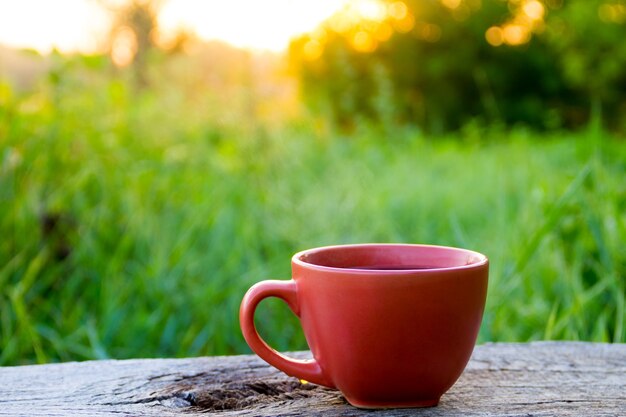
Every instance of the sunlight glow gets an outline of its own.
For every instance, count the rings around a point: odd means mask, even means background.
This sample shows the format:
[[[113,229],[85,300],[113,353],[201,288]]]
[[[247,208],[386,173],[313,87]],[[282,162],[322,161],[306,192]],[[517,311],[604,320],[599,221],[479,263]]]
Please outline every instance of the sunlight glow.
[[[546,13],[546,8],[542,2],[538,0],[518,0],[516,7],[513,11],[514,15],[509,21],[499,26],[491,26],[485,33],[485,38],[489,44],[496,47],[505,44],[511,46],[517,46],[529,43],[534,33],[541,33],[545,28],[544,20]]]
[[[31,48],[44,52],[48,52],[54,48],[67,52],[77,50],[86,52],[100,49],[104,39],[103,35],[108,28],[109,19],[95,1],[83,0],[0,0],[0,44],[21,48]]]
[[[399,0],[391,2],[380,0],[347,0],[343,7],[334,13],[330,18],[326,19],[322,26],[315,31],[306,35],[308,41],[303,44],[303,57],[308,60],[315,60],[322,56],[326,42],[325,33],[332,33],[345,39],[355,51],[363,53],[370,53],[376,50],[380,44],[389,40],[394,32],[407,33],[415,29],[416,21],[414,15],[403,1]],[[422,38],[430,42],[435,42],[440,38],[441,32],[439,26],[425,25],[429,27],[422,27]]]
[[[319,40],[315,39],[311,39],[305,44],[303,49],[304,55],[307,60],[313,61],[317,59],[321,56],[323,52],[323,48],[322,44]]]
[[[411,14],[407,14],[403,19],[394,21],[394,26],[397,31],[401,33],[406,33],[410,31],[414,28],[415,24],[415,19],[413,15]]]
[[[134,32],[129,27],[122,27],[115,34],[111,48],[111,58],[116,65],[122,67],[126,66],[132,63],[134,57],[137,52],[137,40]]]
[[[405,18],[406,17],[408,12],[408,8],[405,3],[404,3],[400,1],[396,1],[396,2],[391,3],[388,8],[388,13],[390,17],[397,20],[401,20]]]
[[[322,21],[344,7],[351,0],[231,0],[225,1],[165,0],[159,16],[159,23],[164,33],[180,30],[190,30],[205,40],[218,39],[239,47],[278,51],[284,50],[292,37],[314,30]],[[54,48],[67,52],[71,51],[92,52],[105,49],[111,16],[96,0],[0,0],[0,44],[16,47],[37,49],[42,52],[47,52]],[[375,17],[384,11],[376,0],[359,0],[358,6],[362,13]],[[132,50],[127,37],[118,42],[120,56]],[[107,3],[120,4],[125,0],[113,0]]]
[[[390,24],[386,22],[382,22],[376,29],[374,33],[375,38],[379,41],[382,42],[386,41],[391,37],[393,33],[393,29],[391,25]]]
[[[355,1],[353,0],[350,4],[354,9],[354,13],[360,16],[365,19],[372,20],[383,20],[386,16],[386,8],[384,4],[377,0],[361,0]]]
[[[221,39],[236,46],[257,49],[266,49],[276,51],[284,50],[292,37],[314,30],[316,26],[346,4],[349,0],[318,0],[314,1],[302,0],[235,0],[221,1],[171,0],[164,5],[160,18],[160,23],[165,30],[175,30],[181,27],[191,27],[202,39]]]
[[[361,52],[371,52],[375,50],[378,45],[378,42],[372,36],[369,32],[363,30],[356,32],[353,36],[352,40],[352,44],[355,50]]]

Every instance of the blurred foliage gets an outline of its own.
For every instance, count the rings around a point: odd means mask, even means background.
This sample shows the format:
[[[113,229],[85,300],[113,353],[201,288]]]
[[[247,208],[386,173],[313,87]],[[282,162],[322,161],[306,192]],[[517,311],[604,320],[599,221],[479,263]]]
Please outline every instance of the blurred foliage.
[[[236,317],[244,290],[261,279],[290,277],[289,258],[295,251],[323,245],[360,242],[416,242],[468,247],[488,254],[491,262],[490,291],[479,341],[521,341],[541,339],[563,339],[626,342],[626,254],[622,240],[626,232],[626,149],[622,141],[593,125],[579,133],[532,134],[527,130],[469,124],[453,135],[425,136],[420,129],[359,121],[351,134],[305,114],[288,115],[294,104],[271,80],[276,71],[250,54],[218,44],[206,44],[187,55],[151,55],[146,88],[136,86],[132,68],[116,68],[107,56],[49,56],[47,76],[25,91],[4,80],[0,82],[0,234],[0,322],[0,365],[87,359],[248,353]],[[297,321],[284,304],[265,301],[256,316],[263,335],[279,350],[307,348]]]
[[[329,111],[337,124],[350,129],[360,117],[395,124],[413,124],[433,133],[458,128],[472,120],[482,123],[524,124],[538,129],[579,128],[588,122],[592,114],[599,115],[610,129],[626,129],[622,115],[626,112],[626,28],[626,2],[621,0],[418,0],[377,2],[372,0],[362,0],[354,2],[311,33],[292,42],[290,49],[291,67],[301,81],[303,96],[317,111]]]

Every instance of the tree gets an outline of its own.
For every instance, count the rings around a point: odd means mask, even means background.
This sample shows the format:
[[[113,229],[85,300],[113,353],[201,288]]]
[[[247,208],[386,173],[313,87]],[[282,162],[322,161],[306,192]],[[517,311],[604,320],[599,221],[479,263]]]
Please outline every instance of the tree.
[[[147,85],[147,75],[148,57],[151,51],[157,48],[158,20],[157,18],[165,0],[129,0],[121,4],[108,0],[97,0],[113,14],[113,21],[110,33],[110,45],[112,60],[119,66],[132,65],[136,75],[139,85]]]
[[[626,38],[626,1],[622,0],[434,0],[364,0],[343,10],[321,25],[317,30],[294,41],[290,49],[290,61],[300,79],[303,96],[312,104],[329,109],[340,126],[350,126],[359,118],[415,124],[430,131],[455,129],[477,117],[485,122],[522,123],[539,129],[581,126],[589,120],[592,104],[602,108],[605,121],[617,125],[626,105],[626,48],[621,40]],[[387,102],[381,107],[381,97]]]

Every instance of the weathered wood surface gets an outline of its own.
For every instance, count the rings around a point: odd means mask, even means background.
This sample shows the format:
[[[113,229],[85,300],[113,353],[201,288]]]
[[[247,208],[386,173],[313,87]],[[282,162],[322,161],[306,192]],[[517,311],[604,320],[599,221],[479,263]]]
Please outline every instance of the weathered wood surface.
[[[571,342],[542,342],[526,344],[489,344],[476,347],[470,363],[462,376],[452,389],[444,395],[438,408],[368,411],[354,408],[347,404],[339,392],[310,384],[303,385],[297,380],[283,375],[252,355],[183,359],[113,360],[0,368],[0,416],[97,416],[104,415],[127,416],[195,416],[211,414],[223,416],[243,415],[248,416],[356,416],[360,415],[375,416],[445,416],[460,415],[483,416],[571,415],[584,416],[626,416],[626,344],[614,345]]]

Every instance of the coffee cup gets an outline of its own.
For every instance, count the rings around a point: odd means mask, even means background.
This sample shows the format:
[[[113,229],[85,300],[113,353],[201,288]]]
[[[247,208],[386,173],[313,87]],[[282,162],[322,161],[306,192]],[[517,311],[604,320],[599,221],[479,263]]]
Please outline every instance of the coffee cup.
[[[471,250],[440,246],[405,244],[356,244],[324,247],[302,251],[292,256],[292,280],[264,280],[252,286],[243,298],[240,310],[240,322],[244,338],[255,353],[271,365],[291,376],[317,384],[340,390],[349,403],[357,407],[367,409],[435,406],[462,373],[473,351],[481,322],[486,299],[488,279],[488,258]],[[268,297],[277,297],[285,301],[300,321],[313,358],[309,360],[293,359],[274,350],[259,336],[254,323],[254,313],[260,301]]]

